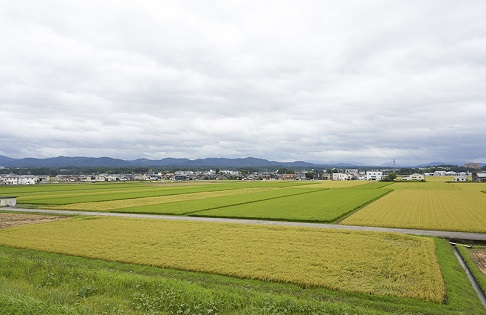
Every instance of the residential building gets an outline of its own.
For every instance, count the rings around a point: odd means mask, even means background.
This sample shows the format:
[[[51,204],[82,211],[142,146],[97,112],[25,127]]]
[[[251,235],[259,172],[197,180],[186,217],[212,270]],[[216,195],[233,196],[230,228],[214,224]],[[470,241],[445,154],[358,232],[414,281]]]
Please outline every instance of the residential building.
[[[340,181],[343,180],[349,180],[351,179],[351,175],[343,173],[333,173],[332,176],[332,180]]]
[[[473,173],[472,176],[472,180],[475,182],[486,182],[486,172],[480,172],[478,173]]]
[[[378,180],[378,181],[382,179],[383,177],[383,172],[381,171],[367,171],[365,177],[366,180]]]
[[[466,174],[457,174],[456,176],[455,174],[453,181],[458,182],[464,182],[468,181],[468,175]]]
[[[0,180],[0,185],[34,185],[38,183],[40,179],[36,176],[30,175],[20,175],[10,174],[8,175],[1,175]]]
[[[421,181],[425,180],[425,178],[423,174],[415,173],[413,174],[401,177],[401,180],[404,181]]]

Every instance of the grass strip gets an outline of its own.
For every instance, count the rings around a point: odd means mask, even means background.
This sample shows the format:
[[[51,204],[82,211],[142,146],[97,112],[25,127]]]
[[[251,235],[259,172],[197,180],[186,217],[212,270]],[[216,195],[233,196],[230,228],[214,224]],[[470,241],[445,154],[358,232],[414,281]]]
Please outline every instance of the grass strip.
[[[486,311],[482,305],[467,276],[454,254],[452,248],[447,240],[434,238],[436,245],[436,251],[444,281],[446,286],[446,293],[444,303],[454,308],[462,311],[461,314],[486,314]]]

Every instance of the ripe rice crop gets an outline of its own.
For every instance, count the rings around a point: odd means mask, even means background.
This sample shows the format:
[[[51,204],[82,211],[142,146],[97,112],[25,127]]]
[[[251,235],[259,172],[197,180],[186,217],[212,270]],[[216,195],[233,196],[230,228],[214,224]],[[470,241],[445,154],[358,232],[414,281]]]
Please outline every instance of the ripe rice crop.
[[[342,188],[357,187],[370,184],[368,182],[364,181],[352,180],[354,181],[339,181],[326,180],[322,181],[319,181],[312,184],[307,185],[304,187],[325,188]]]
[[[368,205],[344,220],[340,223],[350,225],[379,226],[403,228],[461,231],[486,233],[486,194],[477,191],[443,190],[397,190]]]
[[[449,184],[460,190],[466,190],[481,191],[486,192],[486,183],[467,182],[467,183],[454,182]]]
[[[278,220],[307,221],[324,222],[332,222],[351,212],[369,202],[389,192],[389,190],[383,189],[369,189],[347,188],[345,189],[333,189],[323,190],[302,194],[280,198],[265,200],[257,202],[217,208],[205,211],[195,212],[193,214],[199,216],[232,217],[239,218],[269,219]]]
[[[403,182],[397,182],[387,187],[396,190],[402,189],[413,190],[453,190],[457,189],[452,185],[448,183],[438,181],[428,182],[416,182],[412,181],[408,182],[407,181]]]
[[[452,181],[454,178],[454,176],[426,176],[425,179],[428,182],[441,182]]]
[[[106,218],[92,218],[80,218],[0,230],[0,245],[27,248],[107,260],[133,263],[227,275],[237,277],[289,283],[313,287],[324,287],[337,290],[422,299],[439,303],[444,299],[445,287],[435,253],[435,242],[429,238],[394,234],[290,227],[138,219]]]

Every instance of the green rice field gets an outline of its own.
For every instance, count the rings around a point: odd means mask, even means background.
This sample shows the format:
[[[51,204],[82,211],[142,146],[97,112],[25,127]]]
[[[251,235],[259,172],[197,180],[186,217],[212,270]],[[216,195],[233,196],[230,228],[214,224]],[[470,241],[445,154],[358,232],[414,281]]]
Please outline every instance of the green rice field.
[[[29,190],[23,187],[17,191],[9,186],[10,194],[18,194],[18,204],[21,206],[69,210],[98,211],[180,215],[226,217],[315,222],[334,222],[389,192],[388,183],[346,182],[337,182],[262,181],[258,182],[223,182],[201,183],[151,184],[135,183],[67,185],[48,185]]]

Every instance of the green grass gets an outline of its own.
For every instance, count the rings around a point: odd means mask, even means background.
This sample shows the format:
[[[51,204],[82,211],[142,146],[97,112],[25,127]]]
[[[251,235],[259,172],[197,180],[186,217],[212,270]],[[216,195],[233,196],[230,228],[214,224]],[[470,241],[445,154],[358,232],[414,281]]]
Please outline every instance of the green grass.
[[[486,314],[486,311],[482,305],[477,295],[468,279],[466,274],[454,254],[452,249],[447,240],[439,239],[435,239],[436,243],[436,251],[439,262],[440,262],[441,270],[446,286],[446,299],[444,302],[460,310],[465,314]]]
[[[31,250],[0,247],[0,311],[4,314],[138,314],[175,314],[187,311],[191,314],[359,314],[367,315],[392,314],[486,314],[460,270],[447,242],[436,240],[439,257],[447,286],[447,304],[439,304],[404,298],[398,298],[353,293],[317,288],[304,288],[294,285],[252,280],[245,280],[216,275],[110,262]]]

